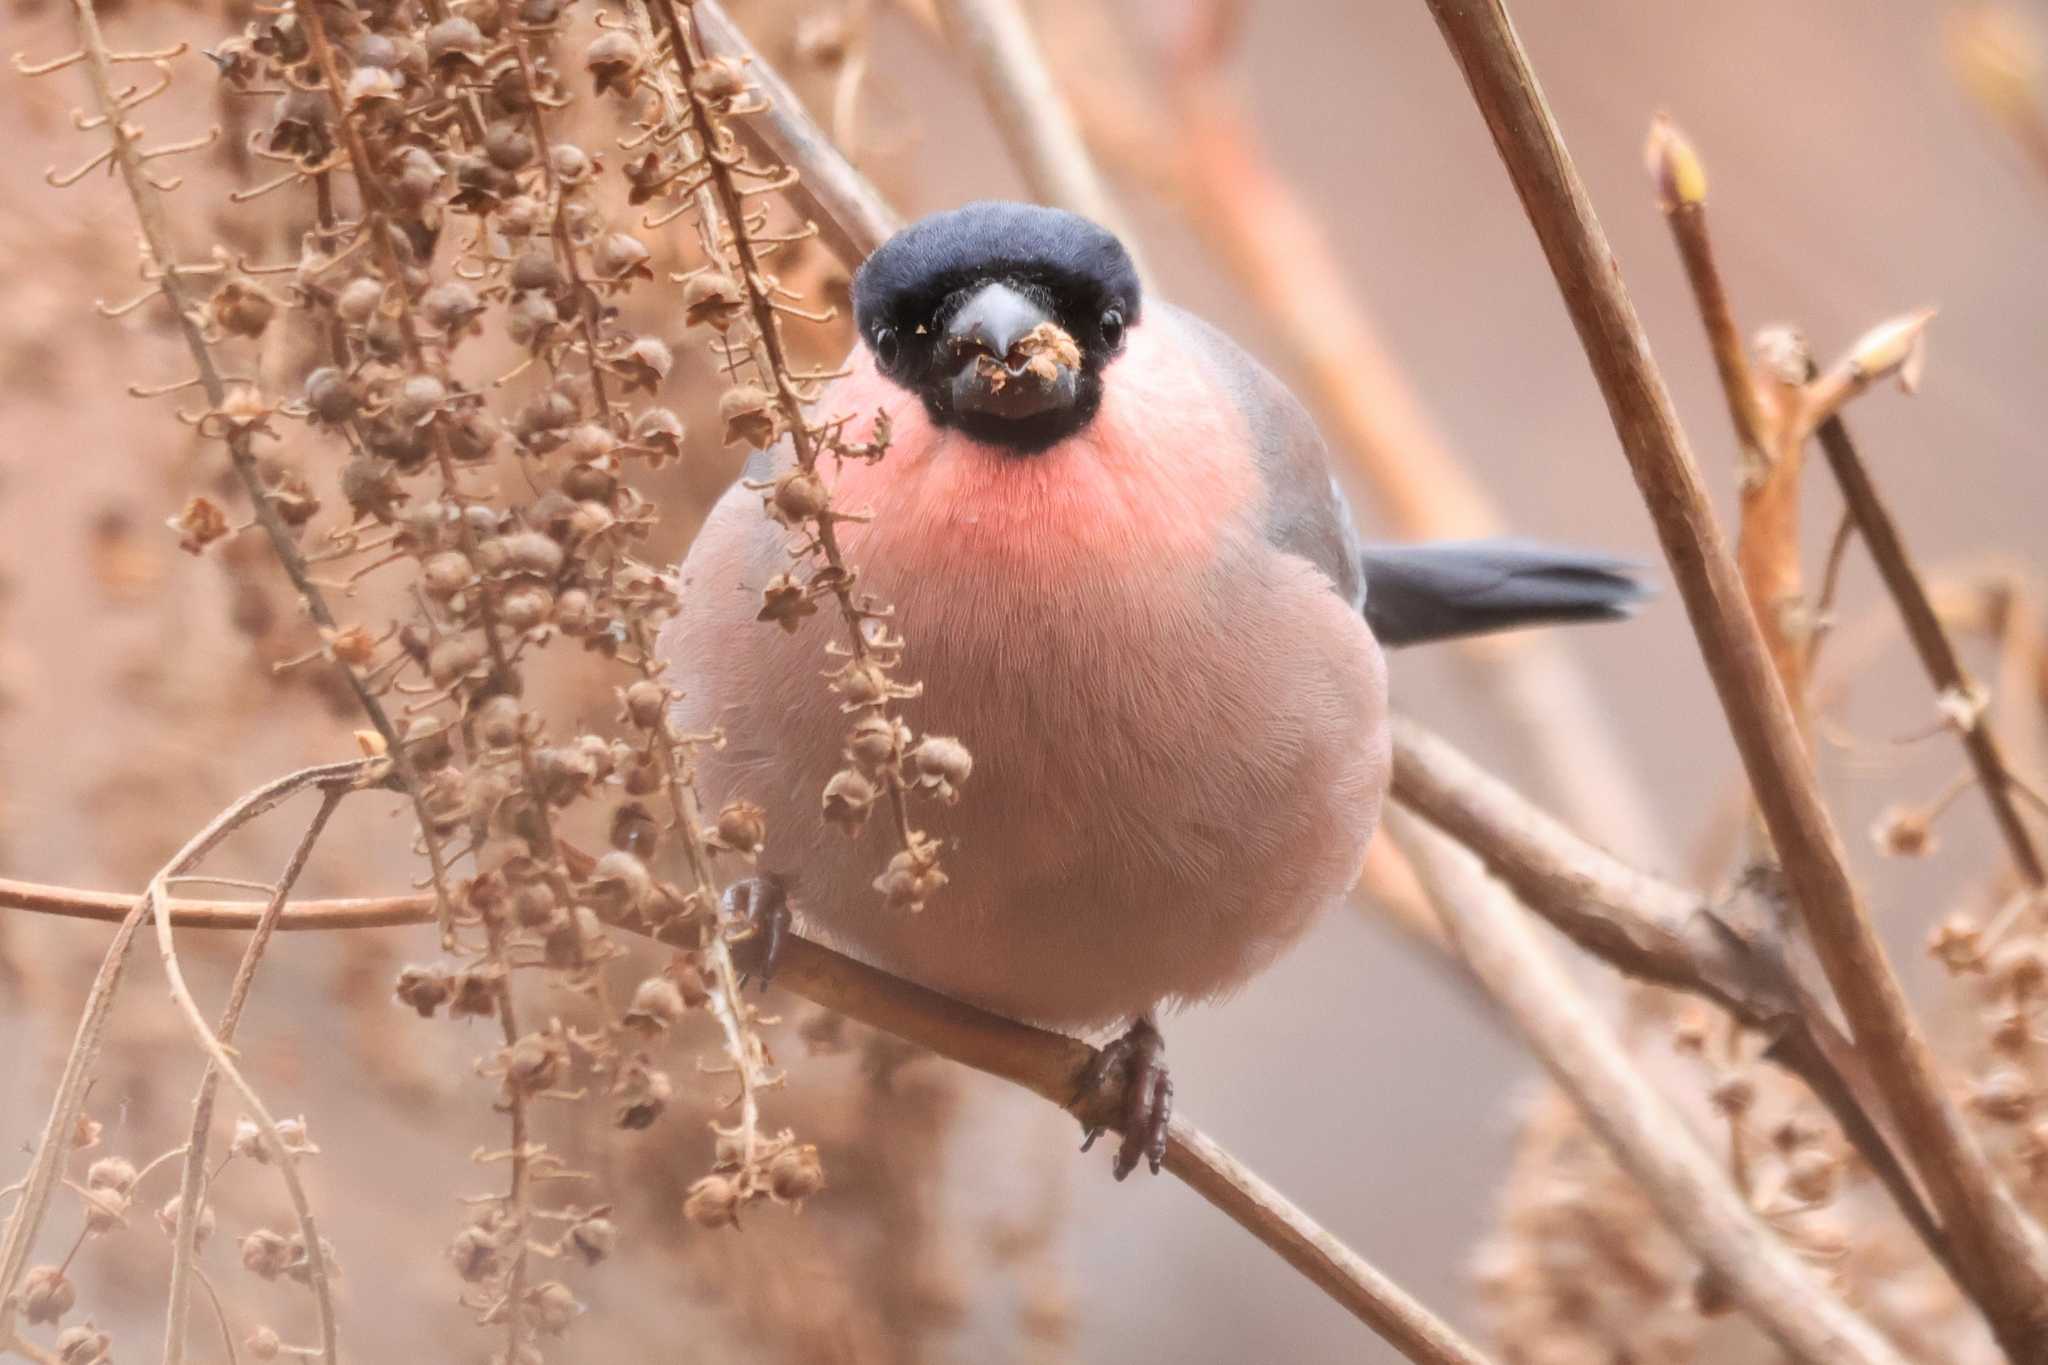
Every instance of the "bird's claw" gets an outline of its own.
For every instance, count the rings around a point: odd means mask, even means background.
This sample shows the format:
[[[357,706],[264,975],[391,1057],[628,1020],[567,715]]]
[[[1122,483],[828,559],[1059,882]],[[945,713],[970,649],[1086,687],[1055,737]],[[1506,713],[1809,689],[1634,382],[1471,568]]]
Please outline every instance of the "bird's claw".
[[[723,897],[726,922],[744,922],[748,931],[733,944],[741,970],[741,986],[757,975],[764,992],[773,976],[793,922],[784,880],[769,874],[736,881],[727,887]]]
[[[1073,1107],[1080,1108],[1114,1088],[1114,1078],[1121,1074],[1122,1140],[1112,1169],[1119,1182],[1127,1177],[1143,1158],[1156,1175],[1165,1155],[1172,1108],[1172,1083],[1163,1057],[1164,1039],[1151,1021],[1140,1018],[1123,1034],[1097,1051],[1081,1075]],[[1105,1129],[1098,1123],[1086,1127],[1081,1151],[1088,1151]]]

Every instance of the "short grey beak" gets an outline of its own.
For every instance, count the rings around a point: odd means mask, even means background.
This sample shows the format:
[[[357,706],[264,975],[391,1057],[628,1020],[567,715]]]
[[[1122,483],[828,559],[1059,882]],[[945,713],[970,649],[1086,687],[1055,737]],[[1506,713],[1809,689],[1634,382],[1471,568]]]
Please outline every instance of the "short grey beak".
[[[1044,324],[1057,325],[1050,314],[1018,290],[997,281],[984,286],[963,305],[947,325],[944,340],[953,371],[950,387],[954,410],[1011,419],[1027,418],[1073,405],[1076,395],[1075,367],[1053,357],[1046,348],[1026,341]]]

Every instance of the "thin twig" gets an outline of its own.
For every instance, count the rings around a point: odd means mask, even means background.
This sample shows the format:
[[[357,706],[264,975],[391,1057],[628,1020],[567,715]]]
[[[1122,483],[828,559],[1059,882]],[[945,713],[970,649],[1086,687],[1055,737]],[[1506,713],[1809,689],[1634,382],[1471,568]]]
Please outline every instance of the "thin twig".
[[[731,124],[752,144],[801,174],[789,195],[818,226],[823,243],[849,267],[855,266],[902,226],[902,220],[806,112],[794,91],[743,35],[717,0],[696,0],[692,7],[697,29],[708,55],[745,64],[750,79],[768,106],[764,111],[733,119]]]
[[[25,1182],[22,1197],[9,1220],[0,1253],[0,1341],[12,1336],[17,1287],[60,1175],[113,1004],[136,932],[151,917],[151,905],[170,902],[161,895],[161,875],[142,897],[127,897],[118,921],[119,926],[96,974],[58,1082],[56,1093]],[[361,761],[312,767],[281,777],[243,796],[192,837],[162,870],[166,876],[186,872],[231,833],[310,785],[355,785],[368,767]],[[261,907],[248,906],[248,927],[256,925]],[[432,898],[415,898],[426,915],[433,914]]]
[[[1803,445],[1792,411],[1766,413],[1715,257],[1706,223],[1707,176],[1691,142],[1661,113],[1652,125],[1647,159],[1705,331],[1737,440],[1740,508],[1737,564],[1787,695],[1804,724],[1810,647],[1806,631],[1793,612],[1801,596],[1799,516]]]
[[[1883,581],[1897,605],[1908,636],[1930,679],[1942,695],[1960,700],[1970,716],[1967,724],[1958,723],[1959,737],[2016,867],[2029,885],[2039,891],[2048,885],[2041,855],[2013,800],[2016,785],[1988,716],[1972,705],[1974,686],[1935,610],[1905,542],[1839,414],[1827,418],[1818,429],[1817,436],[1842,494]]]
[[[1080,1079],[1096,1050],[1080,1040],[1013,1022],[958,1002],[791,934],[785,938],[777,963],[776,984],[826,1008],[1033,1091],[1088,1123],[1118,1127],[1123,1110],[1115,1093],[1094,1094],[1086,1111],[1074,1110]],[[1183,1119],[1174,1120],[1164,1166],[1349,1311],[1419,1362],[1476,1365],[1487,1358]],[[432,898],[417,895],[346,902],[309,902],[279,918],[279,929],[340,929],[432,920]],[[147,913],[149,899],[0,880],[0,909],[64,913],[76,918],[115,922]],[[248,902],[170,901],[170,920],[178,928],[249,929],[258,923],[263,907]],[[623,919],[612,921],[621,930],[646,935],[646,925]]]
[[[190,1295],[190,1277],[196,1271],[197,1231],[207,1192],[206,1154],[219,1078],[218,1068],[208,1063],[193,1105],[193,1117],[182,1168],[177,1222],[173,1235],[173,1255],[165,1345],[165,1365],[179,1365],[184,1356]],[[258,968],[290,893],[327,824],[347,790],[329,786],[323,790],[320,804],[289,858],[236,969],[216,1034],[223,1045],[231,1044]]]
[[[1668,1229],[1686,1243],[1725,1282],[1733,1298],[1793,1357],[1810,1365],[1847,1365],[1848,1361],[1904,1365],[1904,1360],[1869,1323],[1847,1308],[1746,1205],[1693,1135],[1635,1068],[1611,1030],[1536,937],[1513,899],[1485,874],[1472,855],[1436,830],[1397,810],[1390,826],[1410,854],[1464,960],[1525,1035],[1534,1051],[1659,1210]]]
[[[1792,892],[1838,1000],[1950,1241],[1961,1277],[2007,1351],[2024,1361],[2048,1358],[2048,1242],[2012,1198],[1948,1096],[1931,1050],[1914,1021],[1847,868],[1846,852],[1821,800],[1811,762],[1752,615],[1698,471],[1610,250],[1501,0],[1428,0],[1471,89],[1553,269],[1658,532]]]
[[[1058,92],[1028,20],[1016,0],[939,0],[937,10],[956,48],[963,54],[996,123],[1033,196],[1042,202],[1061,206],[1119,233],[1129,250],[1133,244],[1092,162],[1076,122]]]

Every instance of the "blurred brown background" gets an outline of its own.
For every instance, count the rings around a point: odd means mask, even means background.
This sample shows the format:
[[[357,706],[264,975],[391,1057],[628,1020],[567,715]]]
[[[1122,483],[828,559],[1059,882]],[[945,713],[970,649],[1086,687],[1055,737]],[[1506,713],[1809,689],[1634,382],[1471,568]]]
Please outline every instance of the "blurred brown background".
[[[2048,478],[2038,435],[2048,418],[2048,189],[1959,91],[1943,63],[1941,6],[1735,0],[1713,5],[1520,0],[1513,8],[1723,506],[1733,505],[1727,417],[1641,161],[1649,116],[1670,109],[1707,158],[1720,259],[1745,325],[1796,320],[1826,357],[1882,316],[1938,304],[1929,377],[1919,398],[1873,397],[1857,413],[1864,446],[1926,562],[2041,553]],[[227,799],[265,776],[342,751],[348,729],[300,683],[270,684],[245,637],[248,596],[158,528],[209,471],[164,401],[135,402],[120,387],[184,373],[162,327],[93,318],[89,302],[133,292],[128,210],[102,178],[59,196],[38,176],[81,155],[64,110],[79,91],[9,80],[0,118],[10,153],[0,175],[0,869],[12,877],[129,888]],[[1443,431],[1525,533],[1657,559],[1646,520],[1535,241],[1422,4],[1251,5],[1236,68],[1274,154],[1341,248],[1351,280]],[[836,1180],[796,1232],[739,1234],[790,1258],[766,1275],[801,1309],[852,1244],[887,1265],[904,1249],[886,1218],[840,1228],[829,1206],[900,1143],[942,1176],[918,1241],[931,1301],[882,1322],[919,1321],[917,1345],[838,1334],[846,1358],[1023,1359],[1018,1314],[1052,1314],[1048,1357],[1100,1361],[1393,1360],[1364,1330],[1170,1179],[1111,1184],[1103,1155],[1074,1156],[1071,1124],[995,1082],[918,1080],[943,1064],[913,1062],[902,1084],[935,1086],[923,1138],[874,1134],[877,1097],[847,1058],[806,1059],[792,1042],[789,1096]],[[1180,1017],[1168,1030],[1184,1110],[1381,1268],[1461,1323],[1476,1322],[1469,1261],[1488,1227],[1519,1110],[1541,1076],[1454,982],[1364,915],[1336,915],[1240,998]],[[368,945],[300,935],[275,951],[246,1029],[277,1108],[306,1114],[326,1152],[314,1175],[345,1270],[344,1326],[354,1359],[486,1359],[439,1258],[470,1147],[490,1134],[483,1083],[460,1079],[481,1038],[412,1020],[387,1000],[390,967],[432,951],[429,931],[390,932]],[[1680,610],[1667,596],[1633,624],[1574,636],[1675,850],[1688,850],[1727,795],[1735,763]],[[877,5],[866,98],[872,168],[907,213],[1022,191],[974,91],[925,27]],[[0,1150],[25,1152],[105,931],[83,925],[0,923]],[[749,1358],[746,1297],[688,1247],[592,1290],[592,1333],[559,1348],[563,1360]],[[138,961],[115,1061],[94,1102],[116,1149],[155,1150],[180,1121],[199,1065],[166,1013],[153,963]],[[1123,198],[1161,288],[1272,355],[1269,331],[1171,213],[1133,191]],[[1441,657],[1397,660],[1399,702],[1521,782],[1523,751]],[[309,893],[388,889],[407,877],[404,816],[358,801],[315,861]],[[1858,836],[1885,802],[1932,791],[1953,758],[1884,744],[1825,760],[1846,831]],[[1908,962],[1974,847],[1973,810],[1934,863],[1873,870],[1873,897]],[[1923,726],[1925,690],[1895,654],[1853,695],[1842,724],[1879,741]],[[166,1258],[152,1226],[95,1283],[151,1341]],[[217,39],[218,14],[127,1],[112,18],[117,37]],[[700,441],[679,491],[674,546],[738,459]],[[603,1158],[641,1225],[673,1222],[673,1192],[629,1158]],[[7,46],[41,54],[69,46],[62,7],[13,0]],[[274,824],[223,858],[228,870],[266,876],[291,832]],[[1052,1243],[1027,1272],[1001,1247],[1049,1211]],[[190,70],[184,111],[155,114],[166,130],[205,122],[204,70]],[[1853,563],[1845,591],[1851,614],[1876,600],[1867,566]],[[1822,544],[1835,502],[1817,480],[1809,545]],[[274,1211],[275,1190],[245,1176],[251,1209]],[[1139,31],[1167,17],[1133,5],[1119,18]],[[808,1225],[839,1238],[831,1253],[805,1247]],[[215,208],[192,200],[196,243]],[[679,1148],[702,1142],[673,1114]]]

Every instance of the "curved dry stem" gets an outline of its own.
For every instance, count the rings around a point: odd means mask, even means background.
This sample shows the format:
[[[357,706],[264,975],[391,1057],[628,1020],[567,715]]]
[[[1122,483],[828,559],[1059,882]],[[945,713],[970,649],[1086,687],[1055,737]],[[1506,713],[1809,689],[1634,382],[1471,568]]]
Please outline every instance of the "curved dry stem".
[[[133,939],[161,895],[164,878],[187,871],[234,831],[310,785],[355,788],[371,766],[357,761],[309,768],[281,777],[239,799],[189,840],[151,882],[151,890],[140,897],[128,898],[115,936],[102,960],[65,1061],[51,1108],[0,1249],[0,1341],[12,1337],[18,1285],[61,1174],[64,1154],[79,1116]],[[432,899],[416,898],[426,918],[432,914]],[[248,924],[256,924],[258,907],[250,906]]]
[[[196,1233],[207,1190],[206,1153],[220,1072],[209,1062],[194,1101],[193,1118],[181,1172],[178,1219],[173,1235],[173,1259],[167,1312],[165,1365],[179,1365],[184,1356],[190,1297],[190,1277],[196,1273]],[[259,965],[285,905],[317,841],[346,792],[332,787],[323,790],[321,803],[286,864],[248,942],[231,983],[217,1035],[223,1046],[232,1041]],[[220,1306],[210,1284],[206,1286],[218,1313]]]

